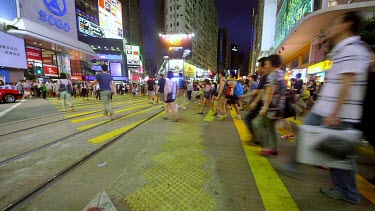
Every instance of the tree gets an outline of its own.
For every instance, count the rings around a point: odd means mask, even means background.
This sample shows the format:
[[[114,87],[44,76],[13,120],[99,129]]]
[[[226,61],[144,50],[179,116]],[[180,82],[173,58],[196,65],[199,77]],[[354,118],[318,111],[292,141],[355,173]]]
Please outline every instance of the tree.
[[[368,18],[364,20],[363,27],[361,27],[360,31],[361,39],[367,43],[367,44],[371,45],[375,45],[375,12],[374,10],[372,17]]]

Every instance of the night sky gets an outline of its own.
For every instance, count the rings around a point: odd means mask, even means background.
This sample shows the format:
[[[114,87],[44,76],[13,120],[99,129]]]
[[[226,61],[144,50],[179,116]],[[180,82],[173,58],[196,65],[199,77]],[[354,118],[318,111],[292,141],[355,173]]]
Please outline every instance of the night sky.
[[[244,53],[247,59],[249,54],[250,48],[251,24],[252,8],[256,7],[258,1],[254,0],[215,0],[216,5],[219,17],[219,26],[222,27],[228,28],[231,40],[233,44],[239,44],[239,51]],[[159,32],[156,32],[155,19],[155,0],[140,0],[141,14],[142,29],[143,33],[144,51],[145,57],[149,57],[153,58],[155,67],[156,65],[156,38]]]

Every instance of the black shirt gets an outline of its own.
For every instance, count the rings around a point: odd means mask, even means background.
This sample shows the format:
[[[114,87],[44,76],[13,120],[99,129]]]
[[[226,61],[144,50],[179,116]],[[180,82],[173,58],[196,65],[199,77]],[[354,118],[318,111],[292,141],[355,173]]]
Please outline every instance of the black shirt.
[[[154,91],[155,81],[151,80],[148,80],[147,83],[148,87],[148,91]]]
[[[164,91],[166,80],[165,78],[160,78],[158,81],[159,90],[157,91],[160,93],[164,93]]]
[[[303,80],[296,80],[294,84],[293,89],[297,89],[297,94],[299,94],[300,93],[303,86]]]
[[[268,74],[264,74],[266,75],[262,75],[259,80],[258,87],[257,89],[263,89],[267,82],[267,78]]]

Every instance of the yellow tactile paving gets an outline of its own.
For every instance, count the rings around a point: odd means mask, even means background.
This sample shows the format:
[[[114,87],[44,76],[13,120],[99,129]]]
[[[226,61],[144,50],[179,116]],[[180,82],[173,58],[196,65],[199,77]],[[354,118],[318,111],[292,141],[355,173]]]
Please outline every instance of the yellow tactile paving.
[[[167,142],[161,146],[163,152],[153,157],[157,165],[145,171],[144,176],[148,182],[148,184],[125,198],[125,201],[132,210],[180,210],[212,210],[216,204],[216,200],[207,193],[201,190],[202,187],[212,176],[201,167],[208,159],[201,154],[205,148],[201,143],[204,139],[200,137],[202,134],[202,129],[198,126],[183,125],[176,122],[171,129],[171,133],[166,137]],[[184,131],[195,131],[194,134],[183,132]]]
[[[236,112],[231,110],[231,115],[243,145],[250,167],[255,179],[258,189],[263,201],[266,210],[299,210],[294,200],[291,196],[284,184],[266,157],[259,155],[260,147],[254,146],[249,146],[246,144],[251,139],[251,135],[243,121],[236,119]]]

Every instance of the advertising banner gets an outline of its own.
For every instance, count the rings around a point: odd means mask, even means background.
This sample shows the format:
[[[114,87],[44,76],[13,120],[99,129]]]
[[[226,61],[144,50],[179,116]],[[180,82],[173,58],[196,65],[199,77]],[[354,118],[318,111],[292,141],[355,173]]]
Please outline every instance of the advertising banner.
[[[140,48],[139,46],[127,45],[126,46],[127,63],[128,67],[139,67],[140,65]]]
[[[77,40],[77,31],[75,7],[75,0],[32,0],[34,1],[26,0],[20,0],[20,4],[22,8],[21,17],[32,21],[42,25],[50,29],[58,32]]]
[[[80,16],[77,16],[78,24],[78,29],[79,33],[80,33],[87,36],[104,38],[105,34],[104,35],[104,30],[98,25]]]
[[[105,37],[106,38],[123,39],[122,16],[122,8],[121,3],[117,0],[99,0],[99,17],[100,27],[104,29]]]
[[[45,65],[47,64],[43,65],[44,73],[45,76],[53,76],[57,77],[59,75],[57,66],[49,65]]]
[[[161,51],[162,56],[169,56],[169,58],[174,59],[188,59],[192,57],[192,36],[187,34],[175,34],[171,35],[162,35],[161,38],[161,43],[162,53]]]
[[[123,76],[122,73],[122,64],[119,62],[110,62],[110,70],[111,76]]]
[[[62,53],[60,59],[61,57],[61,72],[67,73],[71,75],[71,70],[70,59],[70,55],[65,53]]]
[[[29,46],[26,46],[26,50],[27,58],[28,61],[42,61],[42,53],[41,49]]]
[[[53,57],[50,55],[46,56],[43,56],[43,63],[46,64],[52,65],[53,63]]]
[[[168,71],[172,71],[173,72],[175,76],[179,76],[178,75],[180,72],[183,73],[184,63],[184,61],[180,59],[181,60],[169,60],[169,62]]]
[[[195,68],[196,68],[195,66],[190,64],[186,62],[184,64],[184,76],[192,78],[195,78]]]
[[[24,40],[20,38],[1,32],[0,33],[0,66],[7,67],[18,68],[27,69],[27,65],[25,51]]]

